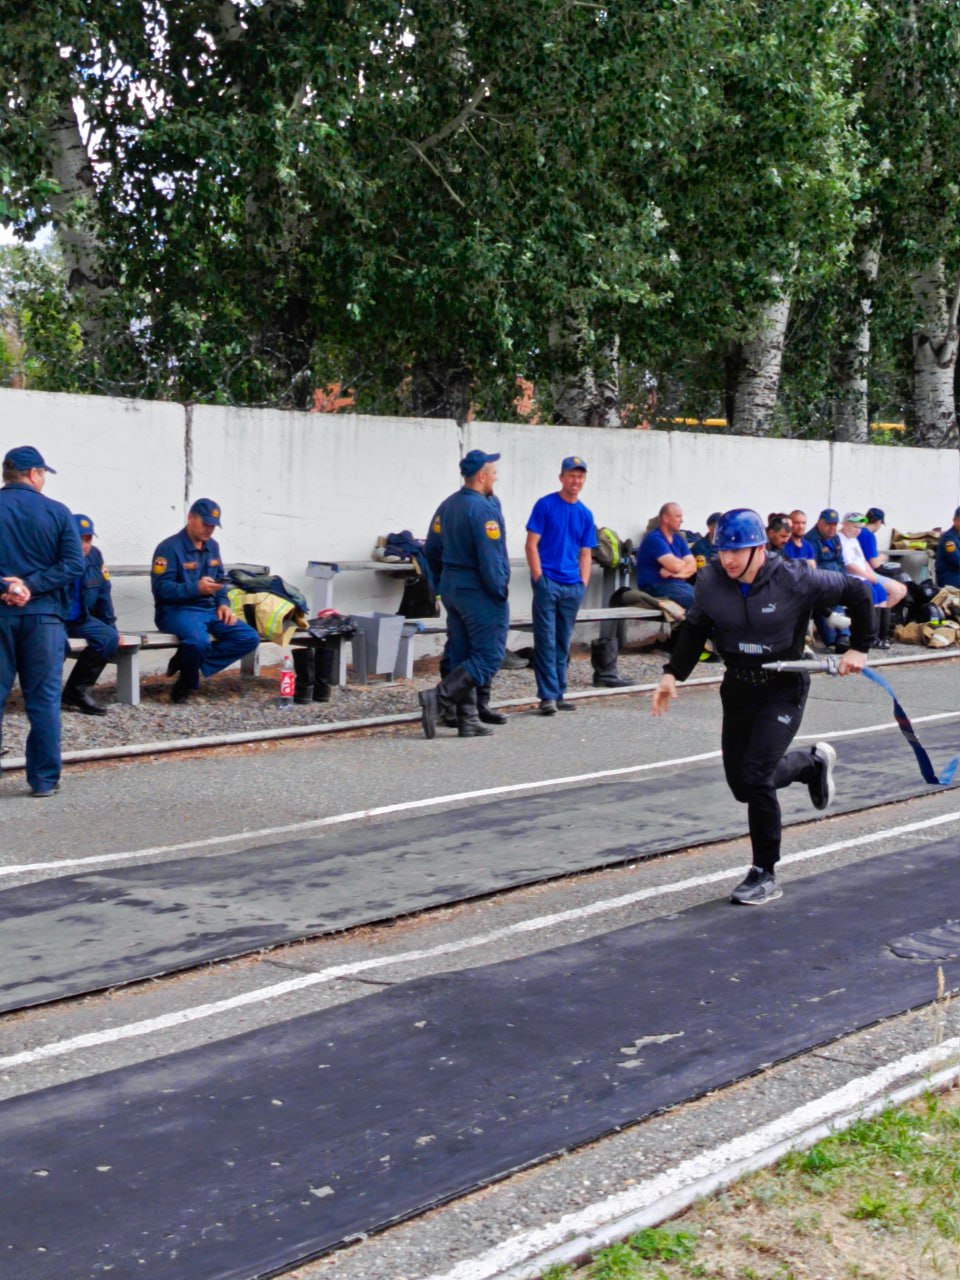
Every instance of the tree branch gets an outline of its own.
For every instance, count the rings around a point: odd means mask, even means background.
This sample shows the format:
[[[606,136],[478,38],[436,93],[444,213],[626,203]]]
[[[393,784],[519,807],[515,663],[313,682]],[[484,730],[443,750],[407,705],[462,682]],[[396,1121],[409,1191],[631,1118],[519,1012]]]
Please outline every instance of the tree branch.
[[[479,104],[488,93],[493,80],[482,79],[461,111],[450,121],[434,134],[421,141],[418,146],[421,153],[435,146],[460,129]]]
[[[464,201],[460,198],[447,181],[444,176],[423,152],[418,144],[417,144],[406,138],[405,144],[422,160],[441,182],[449,194],[461,208],[466,208]]]

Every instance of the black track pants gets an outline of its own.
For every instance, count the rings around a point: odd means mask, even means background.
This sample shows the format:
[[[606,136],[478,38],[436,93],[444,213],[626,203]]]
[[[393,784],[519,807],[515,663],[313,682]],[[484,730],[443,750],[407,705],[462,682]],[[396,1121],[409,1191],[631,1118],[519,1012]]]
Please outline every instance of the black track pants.
[[[809,782],[815,777],[815,765],[810,750],[787,750],[799,728],[809,688],[809,677],[804,674],[785,673],[764,684],[756,686],[739,682],[728,673],[721,687],[721,699],[723,708],[722,755],[727,782],[735,798],[748,806],[748,818],[754,865],[772,870],[780,857],[781,813],[776,791],[796,781]]]

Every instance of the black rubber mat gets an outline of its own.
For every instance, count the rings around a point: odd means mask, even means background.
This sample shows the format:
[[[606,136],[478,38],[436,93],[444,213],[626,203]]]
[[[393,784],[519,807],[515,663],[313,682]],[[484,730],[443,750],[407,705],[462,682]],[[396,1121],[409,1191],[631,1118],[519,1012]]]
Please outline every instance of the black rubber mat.
[[[783,901],[757,911],[720,901],[519,960],[412,981],[361,1000],[137,1066],[0,1103],[0,1273],[8,1280],[131,1280],[245,1280],[268,1275],[379,1227],[844,1034],[935,998],[938,964],[897,958],[890,941],[941,928],[960,897],[960,861],[953,838],[788,884]],[[960,961],[940,961],[948,993],[960,987]]]
[[[664,771],[477,804],[368,826],[359,823],[311,837],[278,842],[227,855],[185,858],[46,880],[0,892],[0,1011],[22,1008],[167,973],[566,874],[602,867],[745,833],[745,809],[729,795],[718,758],[676,772]],[[838,801],[831,813],[855,810],[928,791],[898,730],[838,740]],[[959,724],[951,722],[926,727],[925,740],[935,759],[957,750]],[[809,821],[813,816],[806,787],[796,786],[780,793],[786,822]]]

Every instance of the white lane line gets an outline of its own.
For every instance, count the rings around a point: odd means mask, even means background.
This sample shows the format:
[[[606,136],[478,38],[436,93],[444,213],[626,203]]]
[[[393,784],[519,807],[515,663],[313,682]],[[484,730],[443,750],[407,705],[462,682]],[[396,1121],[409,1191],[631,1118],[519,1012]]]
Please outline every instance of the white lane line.
[[[532,791],[539,789],[595,781],[668,768],[719,758],[718,750],[675,759],[481,789],[400,802],[296,823],[226,834],[173,844],[120,852],[0,867],[0,878],[40,871],[53,871],[88,866],[99,866],[121,862],[131,863],[143,859],[192,850],[217,847],[240,840],[247,841],[300,833],[391,814],[421,810],[434,806]],[[798,735],[798,739],[822,740],[882,731],[898,727],[894,721],[848,730]],[[914,718],[914,725],[957,717],[955,711]]]
[[[580,907],[525,920],[482,934],[430,947],[338,965],[256,989],[240,995],[132,1023],[50,1043],[0,1059],[0,1071],[36,1063],[43,1060],[157,1032],[262,1003],[340,979],[353,977],[377,969],[437,959],[489,945],[512,937],[538,932],[693,888],[731,880],[735,872],[724,870],[593,902]],[[785,855],[782,863],[797,863],[848,848],[854,848],[940,826],[960,819],[958,811]]]
[[[891,1105],[899,1105],[927,1089],[948,1084],[960,1074],[960,1036],[887,1064],[748,1132],[684,1161],[648,1180],[539,1227],[521,1232],[473,1258],[465,1259],[446,1272],[432,1274],[425,1280],[533,1280],[554,1264],[568,1262],[676,1215],[698,1198],[710,1194],[755,1170],[766,1167],[792,1150],[805,1149],[825,1137]]]

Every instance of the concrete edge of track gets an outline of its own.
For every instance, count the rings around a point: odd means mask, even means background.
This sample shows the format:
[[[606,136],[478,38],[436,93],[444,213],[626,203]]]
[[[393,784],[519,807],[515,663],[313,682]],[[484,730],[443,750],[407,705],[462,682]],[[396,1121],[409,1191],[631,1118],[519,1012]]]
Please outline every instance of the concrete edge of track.
[[[790,1152],[806,1150],[820,1141],[890,1107],[902,1105],[925,1092],[944,1090],[960,1080],[960,1037],[887,1064],[737,1138],[681,1162],[646,1181],[550,1223],[520,1233],[442,1273],[434,1272],[424,1280],[538,1280],[551,1265],[583,1264],[599,1250],[623,1240],[638,1231],[664,1223],[691,1207],[696,1201],[719,1191],[745,1176],[771,1166]]]
[[[391,715],[275,729],[127,744],[119,746],[63,752],[62,764],[86,763],[195,750],[224,748],[248,744],[278,741],[414,723],[420,720],[420,712],[404,712]],[[591,689],[567,694],[571,701],[624,696],[652,692],[658,683],[652,682],[613,689]],[[947,660],[960,658],[960,651],[946,651],[881,659],[869,665],[875,668]],[[0,774],[25,769],[25,757],[19,756],[0,761]],[[537,699],[531,696],[491,704],[499,708],[514,708],[532,705]],[[688,681],[684,688],[717,685],[722,679],[722,673]]]

